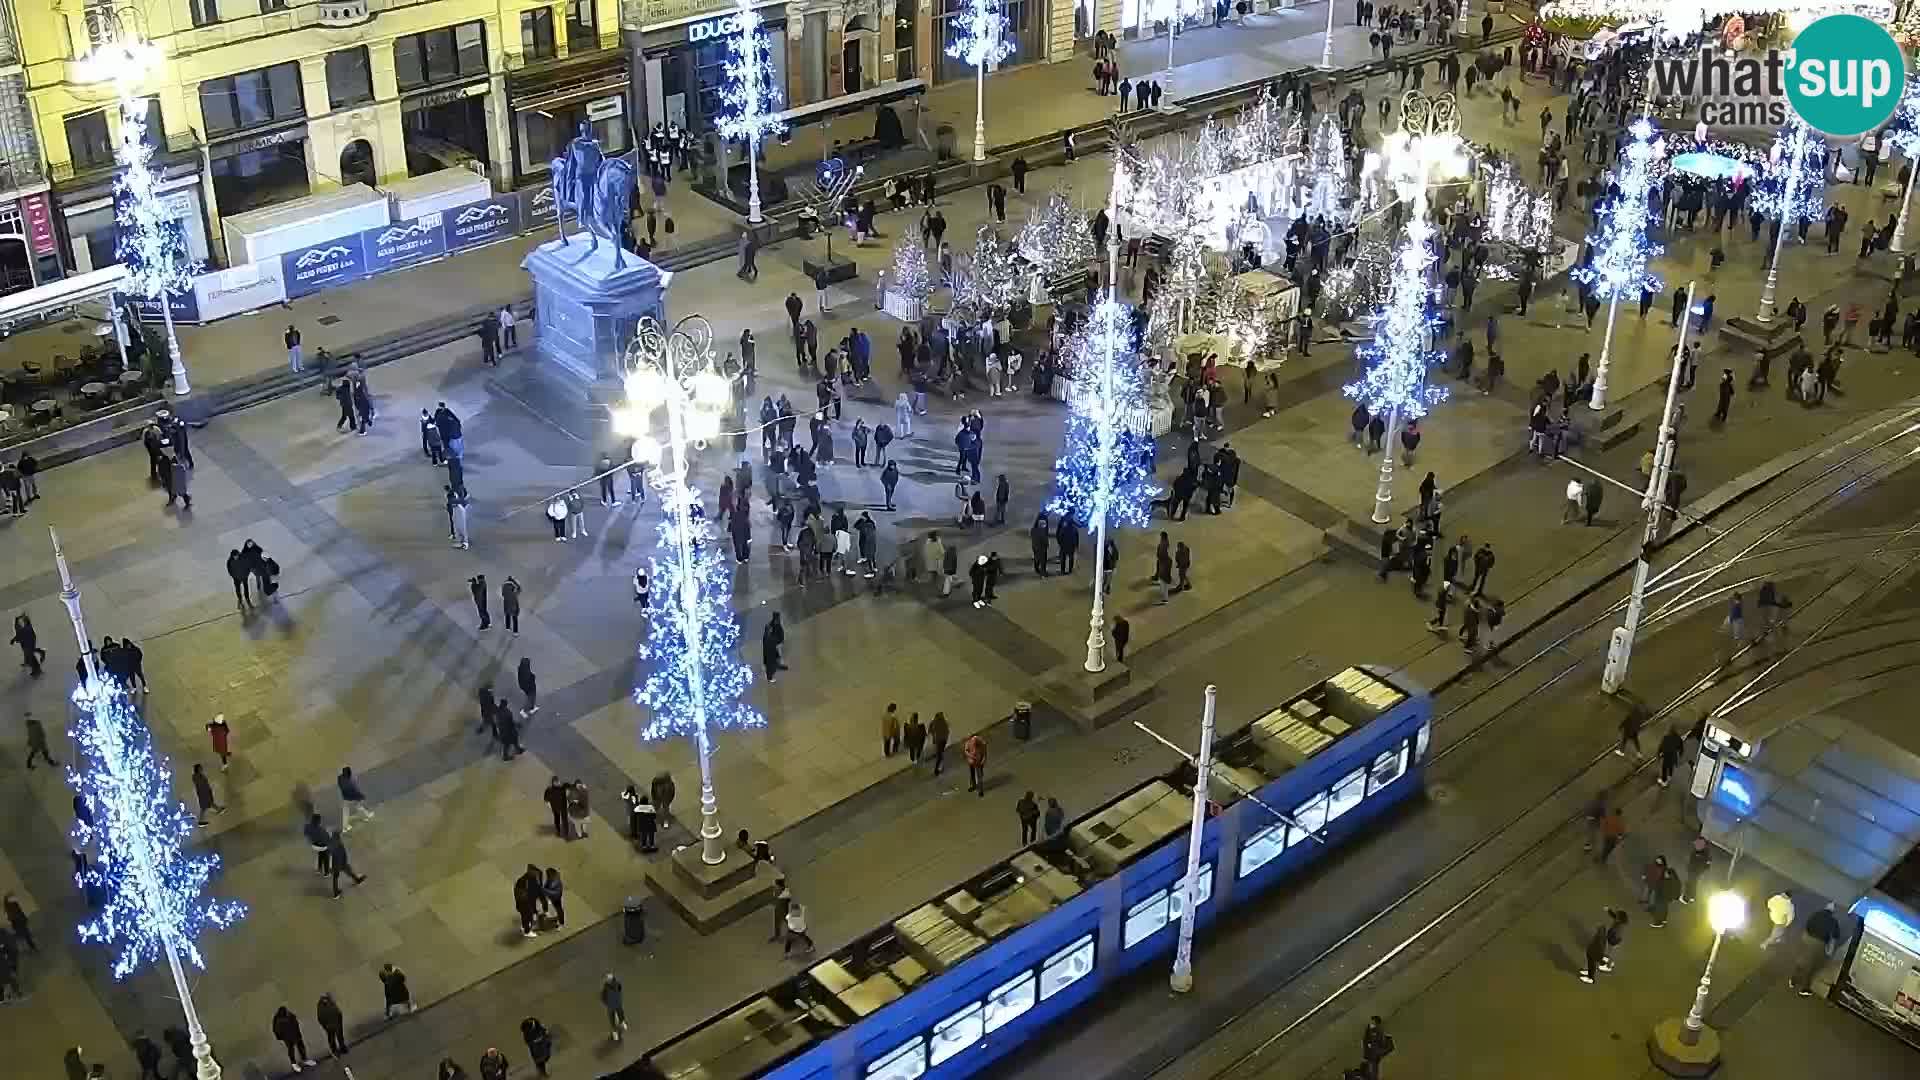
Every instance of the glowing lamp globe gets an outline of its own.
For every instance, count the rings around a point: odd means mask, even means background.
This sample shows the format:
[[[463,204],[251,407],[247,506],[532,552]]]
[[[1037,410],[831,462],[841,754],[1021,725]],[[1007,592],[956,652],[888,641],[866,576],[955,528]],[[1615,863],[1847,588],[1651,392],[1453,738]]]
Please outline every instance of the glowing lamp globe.
[[[1746,906],[1744,898],[1740,894],[1729,891],[1725,891],[1714,894],[1708,901],[1708,915],[1710,924],[1716,933],[1727,933],[1738,929],[1746,922]]]
[[[647,467],[657,467],[662,453],[662,445],[650,435],[642,432],[634,435],[629,458],[635,463]]]
[[[714,410],[724,409],[730,397],[730,388],[728,380],[716,372],[706,371],[692,377],[690,387],[695,401],[704,408]]]
[[[625,391],[630,405],[644,411],[650,412],[665,401],[668,390],[666,377],[656,369],[649,367],[642,367],[629,372],[625,378]]]

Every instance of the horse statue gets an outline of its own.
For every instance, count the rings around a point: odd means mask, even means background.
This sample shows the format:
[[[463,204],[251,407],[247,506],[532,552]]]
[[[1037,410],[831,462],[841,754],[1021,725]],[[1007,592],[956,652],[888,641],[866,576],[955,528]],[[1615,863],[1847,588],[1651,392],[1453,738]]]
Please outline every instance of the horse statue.
[[[623,251],[622,234],[629,217],[631,201],[636,181],[633,163],[624,159],[613,159],[599,171],[591,198],[591,212],[581,218],[593,239],[589,252],[596,250],[599,237],[604,233],[612,244],[614,251],[614,270],[621,269]]]

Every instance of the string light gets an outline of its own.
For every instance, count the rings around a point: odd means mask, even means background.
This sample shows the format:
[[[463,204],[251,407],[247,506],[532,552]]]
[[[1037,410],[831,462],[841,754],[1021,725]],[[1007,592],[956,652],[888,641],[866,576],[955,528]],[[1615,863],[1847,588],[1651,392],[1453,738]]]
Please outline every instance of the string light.
[[[1768,168],[1751,200],[1752,207],[1766,217],[1778,220],[1786,227],[1823,218],[1826,204],[1824,199],[1828,153],[1825,142],[1796,118],[1777,132],[1769,154]],[[1803,140],[1805,145],[1795,170],[1796,142]]]
[[[946,50],[948,56],[983,71],[991,71],[1015,52],[1015,45],[1006,39],[1007,18],[1001,0],[966,0],[965,4],[950,21],[953,27],[953,38]]]
[[[122,99],[119,156],[124,167],[115,182],[116,224],[116,255],[127,271],[131,291],[166,305],[166,298],[189,291],[198,268],[188,254],[182,227],[158,195],[159,174],[152,164],[153,149],[146,137],[146,100]]]
[[[732,607],[732,582],[721,544],[713,544],[697,490],[688,484],[678,496],[673,478],[661,483],[663,516],[657,528],[659,554],[648,558],[654,596],[663,598],[648,607],[648,633],[638,652],[650,669],[634,697],[650,711],[640,733],[645,741],[677,736],[704,736],[707,730],[750,729],[766,727],[766,719],[742,699],[752,682],[752,670],[736,656],[741,631]],[[649,470],[657,476],[672,470]]]
[[[1665,249],[1647,239],[1654,164],[1664,155],[1664,145],[1651,122],[1642,117],[1629,127],[1630,139],[1623,152],[1621,164],[1609,174],[1619,193],[1599,207],[1597,230],[1586,239],[1593,252],[1590,264],[1573,269],[1570,275],[1600,299],[1627,298],[1637,299],[1643,291],[1658,291],[1662,286],[1662,277],[1647,270],[1648,263]]]
[[[1046,507],[1049,513],[1066,514],[1090,530],[1100,525],[1146,527],[1157,491],[1151,467],[1151,413],[1128,308],[1109,296],[1093,307],[1085,323],[1067,343],[1072,382],[1064,445],[1055,467],[1055,495]]]
[[[81,886],[104,897],[101,906],[79,928],[80,940],[114,947],[113,978],[122,980],[148,963],[166,958],[169,943],[195,968],[206,967],[197,941],[205,932],[233,927],[248,911],[238,901],[207,899],[204,894],[221,861],[213,854],[187,855],[182,841],[194,831],[196,818],[172,793],[170,764],[153,747],[151,734],[117,681],[87,683],[74,693],[77,719],[72,731],[80,759],[66,770],[68,781],[89,811],[76,822],[72,834],[77,850],[95,849],[97,856],[76,878]]]
[[[734,12],[735,31],[729,41],[729,58],[725,66],[725,84],[721,93],[721,107],[716,117],[716,128],[722,138],[754,144],[787,131],[787,125],[776,116],[783,97],[774,80],[774,73],[760,15],[749,0],[740,0]]]
[[[916,239],[905,238],[895,247],[887,288],[914,301],[924,301],[933,293],[935,285],[924,248]]]
[[[1444,352],[1429,347],[1428,339],[1435,321],[1429,313],[1429,270],[1435,260],[1431,245],[1433,229],[1423,215],[1414,214],[1408,222],[1406,240],[1395,254],[1387,301],[1370,316],[1375,339],[1357,351],[1368,367],[1361,379],[1343,386],[1343,394],[1377,414],[1396,411],[1403,420],[1418,419],[1447,398],[1447,388],[1426,385],[1427,369],[1444,362]]]
[[[1910,159],[1920,154],[1920,75],[1913,75],[1907,79],[1901,100],[1883,136],[1885,143]],[[1914,5],[1906,17],[1920,19],[1914,12],[1920,12],[1920,5]]]
[[[1087,219],[1074,204],[1068,193],[1056,190],[1050,193],[1042,205],[1034,209],[1016,239],[1016,248],[1021,256],[1050,277],[1064,271],[1083,268],[1095,249]]]

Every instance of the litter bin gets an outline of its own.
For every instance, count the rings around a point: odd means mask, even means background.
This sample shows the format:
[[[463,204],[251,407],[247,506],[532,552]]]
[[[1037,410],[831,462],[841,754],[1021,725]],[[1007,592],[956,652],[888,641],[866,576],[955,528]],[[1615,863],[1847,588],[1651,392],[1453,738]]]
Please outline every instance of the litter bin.
[[[628,896],[625,901],[623,909],[622,932],[623,944],[632,945],[644,942],[646,935],[646,923],[645,914],[641,899],[636,896]]]
[[[1032,707],[1030,703],[1024,701],[1016,702],[1011,720],[1012,730],[1015,738],[1023,741],[1030,740],[1032,732]]]

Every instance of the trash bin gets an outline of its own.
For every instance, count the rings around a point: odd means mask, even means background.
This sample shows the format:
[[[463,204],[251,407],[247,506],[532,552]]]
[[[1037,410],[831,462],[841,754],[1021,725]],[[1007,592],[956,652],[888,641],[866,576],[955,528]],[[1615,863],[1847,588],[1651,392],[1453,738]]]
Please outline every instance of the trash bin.
[[[641,899],[636,896],[628,896],[625,901],[623,909],[622,932],[623,944],[632,945],[644,942],[646,935],[646,925],[645,914]]]
[[[1023,741],[1030,740],[1032,732],[1032,705],[1025,701],[1016,702],[1011,720],[1013,733],[1016,739]]]

